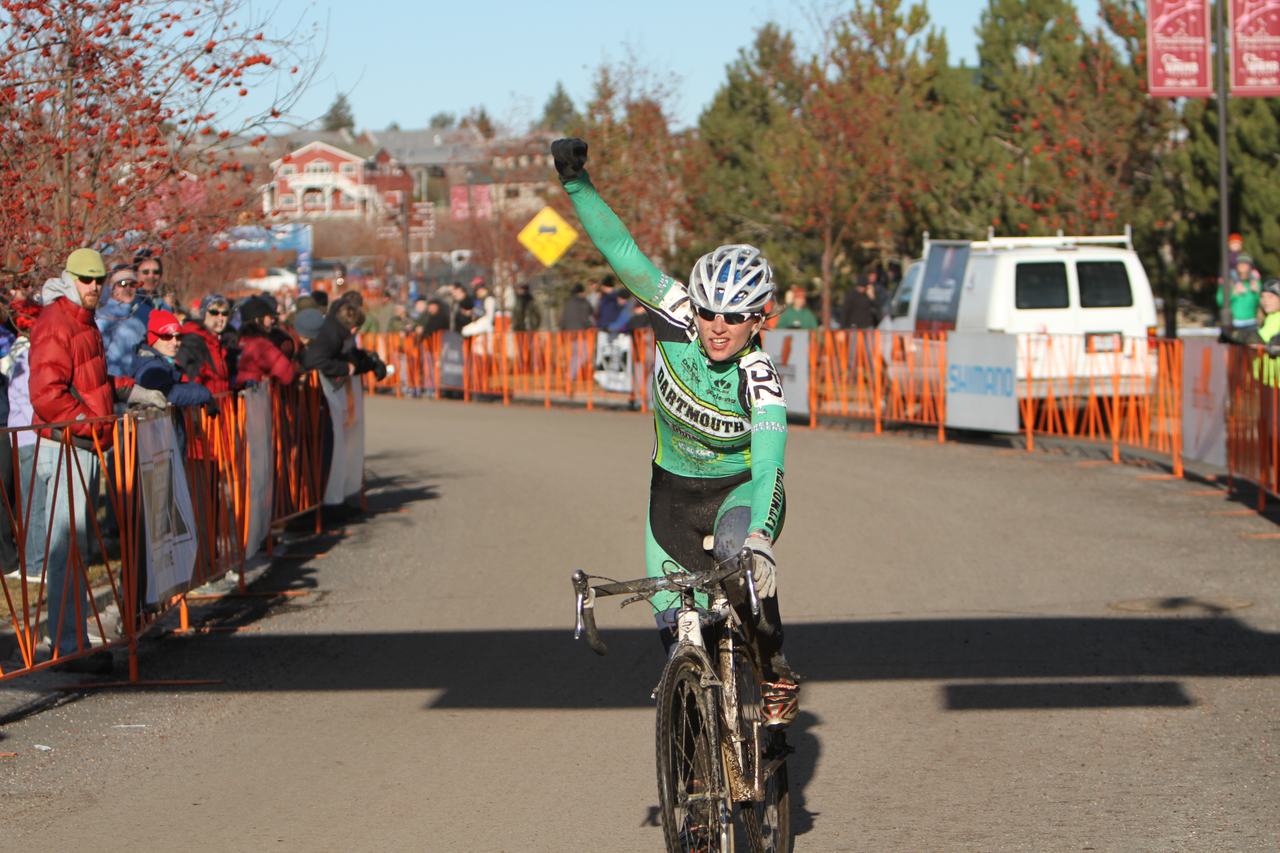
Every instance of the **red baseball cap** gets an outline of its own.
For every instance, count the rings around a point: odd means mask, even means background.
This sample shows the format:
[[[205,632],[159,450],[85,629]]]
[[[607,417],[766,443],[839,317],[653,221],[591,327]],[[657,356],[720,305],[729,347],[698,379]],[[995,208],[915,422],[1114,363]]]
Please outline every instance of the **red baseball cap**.
[[[148,336],[148,345],[154,345],[159,336],[176,335],[180,332],[180,322],[174,314],[165,310],[153,310],[150,314],[147,326]]]

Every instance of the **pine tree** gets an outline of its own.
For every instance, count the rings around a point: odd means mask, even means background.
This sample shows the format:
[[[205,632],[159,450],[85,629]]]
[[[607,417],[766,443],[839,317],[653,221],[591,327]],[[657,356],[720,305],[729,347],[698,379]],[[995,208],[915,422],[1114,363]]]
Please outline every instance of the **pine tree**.
[[[473,127],[485,140],[492,140],[496,134],[496,129],[483,105],[472,109],[460,123],[459,127]]]
[[[437,130],[446,130],[455,127],[457,120],[455,114],[443,111],[439,111],[431,116],[428,123],[429,128]]]
[[[325,131],[354,130],[355,120],[350,104],[345,94],[339,93],[330,107],[321,120],[321,126]]]
[[[561,81],[557,81],[555,89],[544,106],[543,113],[538,125],[541,129],[561,134],[566,133],[581,120],[572,101]]]

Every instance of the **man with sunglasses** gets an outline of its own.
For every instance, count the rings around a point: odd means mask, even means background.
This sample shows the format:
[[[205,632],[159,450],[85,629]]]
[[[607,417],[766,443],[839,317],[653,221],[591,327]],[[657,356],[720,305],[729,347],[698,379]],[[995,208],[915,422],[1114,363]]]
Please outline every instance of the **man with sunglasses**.
[[[138,297],[139,280],[135,268],[130,264],[121,263],[114,266],[104,289],[105,293],[96,313],[96,321],[103,338],[109,374],[116,376],[133,376],[136,351],[146,338],[147,321],[150,310],[144,300]]]
[[[657,577],[673,570],[700,570],[736,554],[745,546],[754,553],[753,572],[762,606],[758,621],[745,606],[746,590],[731,587],[734,603],[755,646],[765,681],[762,691],[764,723],[774,728],[789,725],[797,715],[797,680],[782,652],[783,637],[777,597],[777,570],[771,547],[782,529],[785,512],[783,463],[787,431],[786,409],[780,378],[757,338],[774,291],[771,268],[757,248],[746,245],[724,245],[698,259],[686,285],[661,272],[642,253],[621,221],[598,195],[586,171],[587,144],[579,139],[560,139],[550,146],[556,169],[585,230],[623,284],[648,309],[657,342],[652,388],[656,435],[646,539],[647,574]],[[655,598],[656,619],[668,648],[674,641],[674,611],[679,597],[669,594]]]
[[[73,535],[81,563],[87,565],[89,520],[95,512],[100,471],[98,450],[109,452],[113,442],[115,390],[130,388],[131,380],[113,380],[108,372],[102,337],[93,317],[108,275],[101,254],[86,247],[71,252],[61,277],[47,281],[42,289],[44,307],[31,332],[29,393],[36,424],[71,423],[66,429],[46,427],[37,453],[36,474],[47,491],[46,597],[50,644],[61,656],[89,648],[84,622],[91,615],[83,571],[71,563]],[[109,651],[65,663],[65,670],[109,673],[112,664]],[[66,470],[77,470],[78,476],[68,484]],[[76,456],[69,464],[65,452]]]

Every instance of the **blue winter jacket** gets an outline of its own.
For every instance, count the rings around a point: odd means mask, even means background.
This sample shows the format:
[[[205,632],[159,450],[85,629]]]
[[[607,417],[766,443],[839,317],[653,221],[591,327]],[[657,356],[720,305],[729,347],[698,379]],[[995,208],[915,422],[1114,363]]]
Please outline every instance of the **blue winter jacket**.
[[[114,376],[135,376],[135,354],[146,339],[146,324],[150,308],[137,298],[128,304],[116,301],[108,297],[97,309],[95,319],[102,335],[106,359],[107,373]]]
[[[212,394],[205,386],[196,383],[185,381],[181,372],[172,359],[168,359],[149,346],[138,348],[133,377],[136,383],[145,388],[161,391],[171,405],[180,407],[201,405],[213,400]]]

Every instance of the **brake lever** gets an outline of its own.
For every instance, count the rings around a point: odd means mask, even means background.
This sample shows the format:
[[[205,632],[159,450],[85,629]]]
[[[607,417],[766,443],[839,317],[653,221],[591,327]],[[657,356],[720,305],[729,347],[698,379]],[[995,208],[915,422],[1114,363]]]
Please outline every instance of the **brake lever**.
[[[571,578],[575,591],[575,640],[585,637],[590,648],[598,654],[604,656],[607,652],[607,646],[599,637],[594,616],[595,592],[588,582],[588,576],[581,570],[576,570]]]
[[[753,571],[754,556],[749,548],[743,547],[738,556],[739,564],[744,576],[750,602],[752,615],[758,617],[760,614],[760,604]]]

